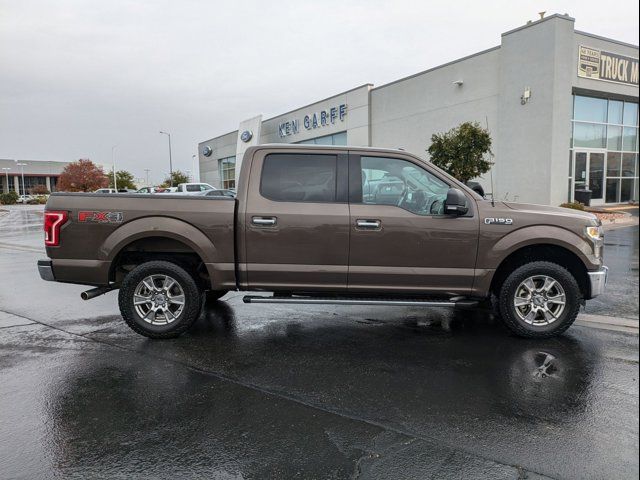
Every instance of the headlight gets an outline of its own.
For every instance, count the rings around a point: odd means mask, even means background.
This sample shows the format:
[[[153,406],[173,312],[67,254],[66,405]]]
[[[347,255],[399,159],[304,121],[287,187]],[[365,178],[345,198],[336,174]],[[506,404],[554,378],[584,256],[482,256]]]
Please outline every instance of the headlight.
[[[603,230],[601,226],[587,226],[585,229],[585,233],[588,239],[593,243],[594,249],[594,255],[599,258],[601,254],[601,250],[604,243],[604,234]]]
[[[601,241],[603,238],[603,230],[601,226],[587,226],[585,230],[587,237],[588,237],[593,241]]]

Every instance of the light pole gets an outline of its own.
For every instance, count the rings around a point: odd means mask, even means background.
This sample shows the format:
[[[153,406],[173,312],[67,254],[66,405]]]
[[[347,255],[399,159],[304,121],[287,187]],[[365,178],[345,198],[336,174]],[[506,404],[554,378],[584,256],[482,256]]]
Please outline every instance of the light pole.
[[[158,133],[169,136],[168,137],[169,151],[170,174],[170,186],[173,187],[173,178],[172,161],[171,140],[171,134],[167,132],[161,131]]]
[[[26,191],[24,179],[24,166],[28,166],[27,165],[26,163],[16,163],[16,165],[21,167],[22,186],[23,194],[24,195],[26,195]],[[20,192],[17,193],[20,195]]]
[[[117,147],[117,145],[113,145],[115,146],[112,146],[112,159],[113,171],[114,189],[117,193],[117,185],[116,174],[115,155],[115,151]]]
[[[196,156],[194,153],[192,156],[192,160],[194,175],[194,182],[199,182],[199,175],[196,175],[196,172],[199,172],[199,168],[196,168]]]
[[[7,187],[7,191],[5,192],[4,192],[4,188],[3,191],[4,193],[8,193],[9,193],[10,189],[8,171],[12,169],[9,167],[2,167],[2,171],[3,169],[5,171]]]

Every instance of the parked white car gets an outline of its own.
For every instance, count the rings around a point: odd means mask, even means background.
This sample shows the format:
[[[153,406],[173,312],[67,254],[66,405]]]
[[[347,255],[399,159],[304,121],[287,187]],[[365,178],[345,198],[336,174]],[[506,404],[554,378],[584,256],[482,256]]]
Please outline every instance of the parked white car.
[[[177,186],[175,193],[186,194],[197,194],[204,191],[211,190],[216,190],[216,188],[207,183],[182,183]]]
[[[17,203],[26,203],[31,200],[35,199],[36,198],[32,195],[28,195],[22,194],[24,195],[20,195],[17,201]]]
[[[111,188],[102,188],[94,191],[93,193],[106,194],[110,194],[117,193],[117,191],[115,189]]]

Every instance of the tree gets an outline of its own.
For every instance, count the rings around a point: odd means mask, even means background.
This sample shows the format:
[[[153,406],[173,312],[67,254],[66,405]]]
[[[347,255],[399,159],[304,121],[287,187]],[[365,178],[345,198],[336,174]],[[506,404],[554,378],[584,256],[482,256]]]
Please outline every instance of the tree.
[[[65,167],[58,180],[57,186],[57,190],[61,191],[76,192],[89,192],[101,188],[105,188],[108,184],[108,180],[102,168],[96,165],[89,159],[82,159],[69,164]]]
[[[481,127],[477,122],[465,122],[443,134],[433,134],[431,138],[432,143],[427,150],[431,158],[431,162],[464,183],[489,171],[493,163],[486,158],[487,154],[491,155],[491,147],[492,141],[489,132]]]
[[[172,171],[171,177],[167,177],[163,183],[159,186],[166,187],[171,187],[171,179],[173,179],[173,186],[176,186],[181,183],[189,183],[189,177],[184,173],[179,170]]]
[[[117,188],[119,189],[123,188],[134,189],[138,189],[135,183],[133,174],[127,171],[121,170],[116,172]],[[109,179],[109,188],[115,188],[113,178],[113,174],[108,175]]]

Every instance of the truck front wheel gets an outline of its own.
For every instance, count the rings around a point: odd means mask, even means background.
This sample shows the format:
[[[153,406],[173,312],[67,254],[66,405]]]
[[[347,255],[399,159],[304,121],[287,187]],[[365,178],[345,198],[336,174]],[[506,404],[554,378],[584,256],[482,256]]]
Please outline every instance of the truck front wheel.
[[[509,275],[501,286],[498,298],[498,307],[501,318],[507,327],[516,334],[523,337],[536,338],[547,338],[560,334],[570,327],[577,317],[582,300],[581,291],[576,280],[570,272],[558,264],[544,261],[537,261],[520,266]]]
[[[199,316],[202,304],[202,295],[193,277],[181,267],[173,263],[165,261],[151,261],[139,265],[126,275],[122,283],[119,293],[118,300],[121,313],[128,326],[141,335],[156,339],[163,339],[176,337],[188,330]]]

